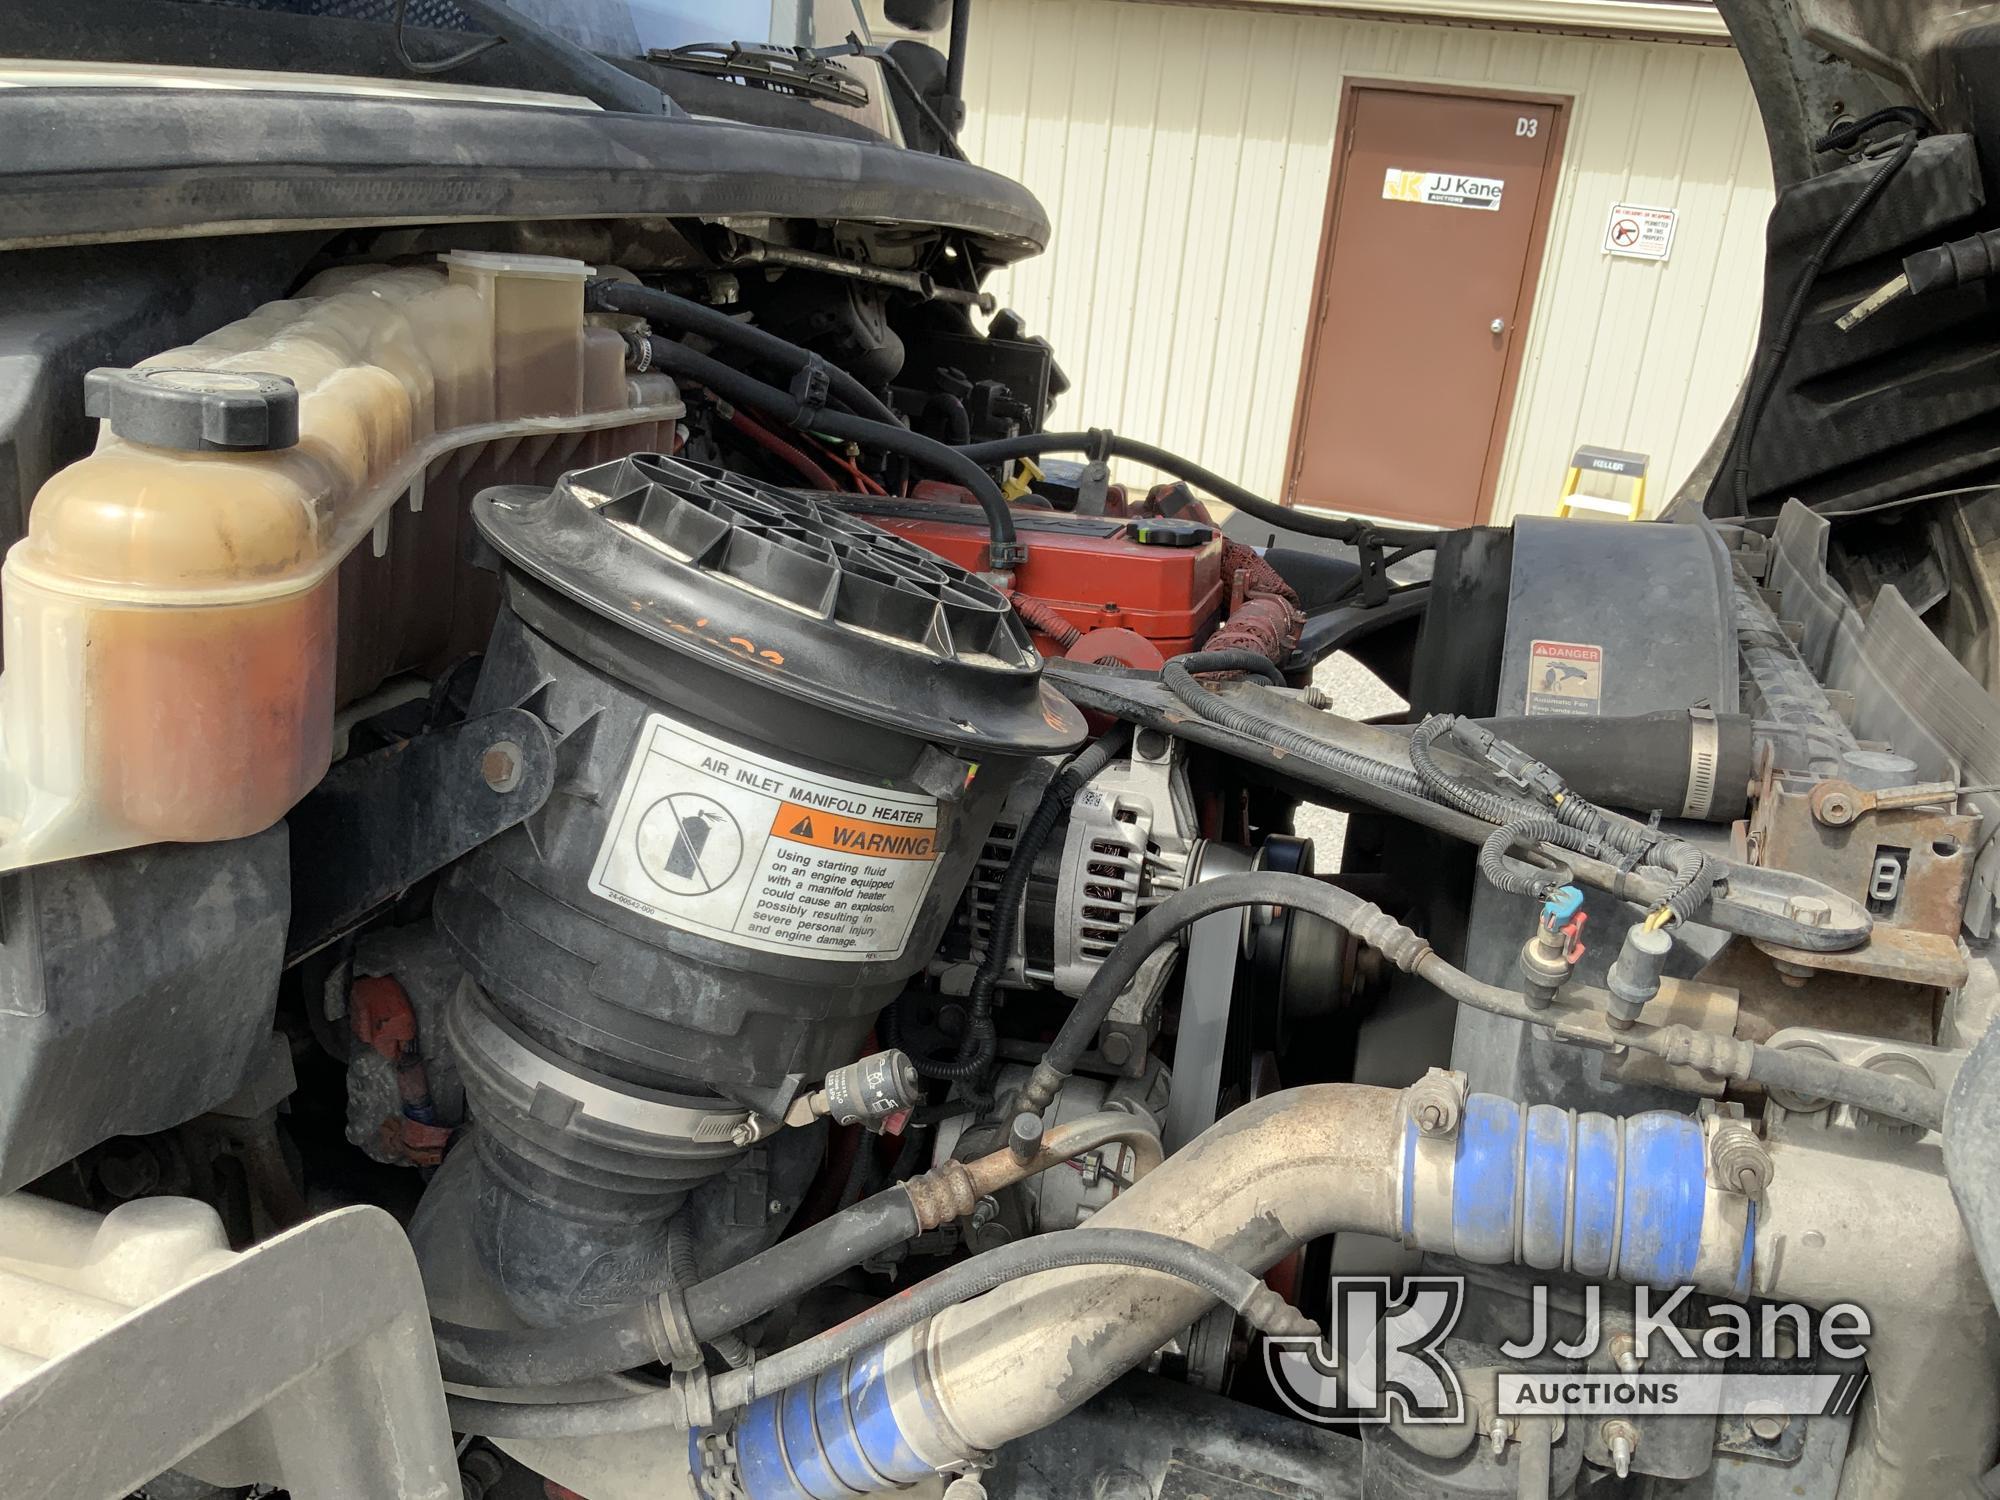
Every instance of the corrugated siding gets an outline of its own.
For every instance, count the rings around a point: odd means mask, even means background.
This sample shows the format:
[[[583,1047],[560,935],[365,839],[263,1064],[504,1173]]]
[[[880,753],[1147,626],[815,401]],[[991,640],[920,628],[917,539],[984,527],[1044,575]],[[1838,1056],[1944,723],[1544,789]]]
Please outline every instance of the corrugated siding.
[[[974,160],[1021,180],[1044,200],[1055,226],[1049,254],[1008,271],[994,289],[1053,342],[1075,385],[1058,418],[1157,440],[1271,495],[1279,492],[1307,325],[1342,84],[1347,77],[1455,83],[1569,96],[1575,101],[1494,515],[1551,510],[1570,454],[1580,442],[1638,450],[1653,456],[1652,496],[1666,497],[1698,458],[1729,408],[1752,345],[1771,175],[1748,83],[1732,48],[1113,0],[981,0],[975,10],[966,148]],[[1680,209],[1672,260],[1663,265],[1607,257],[1600,249],[1607,209],[1618,200]]]

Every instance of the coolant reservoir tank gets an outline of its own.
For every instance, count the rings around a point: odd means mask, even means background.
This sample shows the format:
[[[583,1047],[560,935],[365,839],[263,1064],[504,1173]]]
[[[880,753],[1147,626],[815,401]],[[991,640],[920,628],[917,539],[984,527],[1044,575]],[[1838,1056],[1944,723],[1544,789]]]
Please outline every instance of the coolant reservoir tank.
[[[234,839],[271,826],[325,773],[341,682],[392,668],[402,641],[391,591],[419,560],[413,551],[388,562],[392,536],[443,538],[450,558],[454,501],[482,460],[507,467],[485,479],[547,474],[600,433],[621,452],[651,440],[681,409],[675,392],[627,387],[617,333],[584,325],[582,261],[453,251],[442,264],[334,269],[281,300],[130,370],[95,371],[88,384],[89,410],[102,419],[95,450],[45,483],[4,566],[5,673],[0,678],[0,871],[150,842]]]
[[[491,316],[497,416],[570,415],[583,408],[585,372],[584,349],[577,334],[583,318],[584,285],[593,271],[585,262],[561,258],[456,250],[442,257],[453,283],[470,287],[488,304]]]

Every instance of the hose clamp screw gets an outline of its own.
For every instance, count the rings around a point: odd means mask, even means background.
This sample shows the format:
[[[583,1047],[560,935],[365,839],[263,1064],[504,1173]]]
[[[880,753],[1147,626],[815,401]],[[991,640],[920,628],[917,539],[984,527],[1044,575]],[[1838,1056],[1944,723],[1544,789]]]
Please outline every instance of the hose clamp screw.
[[[1454,1134],[1464,1113],[1465,1083],[1463,1075],[1435,1068],[1409,1087],[1406,1093],[1406,1106],[1409,1116],[1422,1134],[1428,1137],[1445,1137]]]
[[[1761,1200],[1772,1179],[1774,1170],[1770,1152],[1746,1123],[1725,1120],[1715,1127],[1710,1144],[1710,1166],[1716,1184],[1725,1192],[1737,1193],[1753,1202]]]

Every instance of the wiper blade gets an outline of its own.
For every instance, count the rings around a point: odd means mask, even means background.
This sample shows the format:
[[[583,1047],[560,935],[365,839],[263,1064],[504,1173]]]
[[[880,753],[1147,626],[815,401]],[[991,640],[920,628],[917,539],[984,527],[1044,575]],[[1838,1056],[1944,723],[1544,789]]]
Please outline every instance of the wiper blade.
[[[811,49],[738,42],[700,42],[670,49],[649,49],[645,59],[658,66],[723,78],[739,78],[744,84],[859,108],[869,103],[869,90],[853,73]]]

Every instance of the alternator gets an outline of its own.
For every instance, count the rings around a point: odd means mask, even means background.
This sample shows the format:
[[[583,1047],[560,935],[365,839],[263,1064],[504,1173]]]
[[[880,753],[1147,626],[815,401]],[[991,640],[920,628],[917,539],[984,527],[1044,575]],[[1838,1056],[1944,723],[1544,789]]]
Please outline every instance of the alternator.
[[[1052,988],[1079,997],[1106,954],[1152,903],[1182,888],[1198,827],[1181,741],[1142,731],[1126,755],[1110,763],[1080,792],[1037,861],[1015,930],[999,936],[1007,951],[1003,979],[1013,986]],[[963,899],[947,952],[953,962],[976,958],[991,940],[998,891],[1020,834],[1061,762],[1053,759],[1020,778],[993,826]]]

